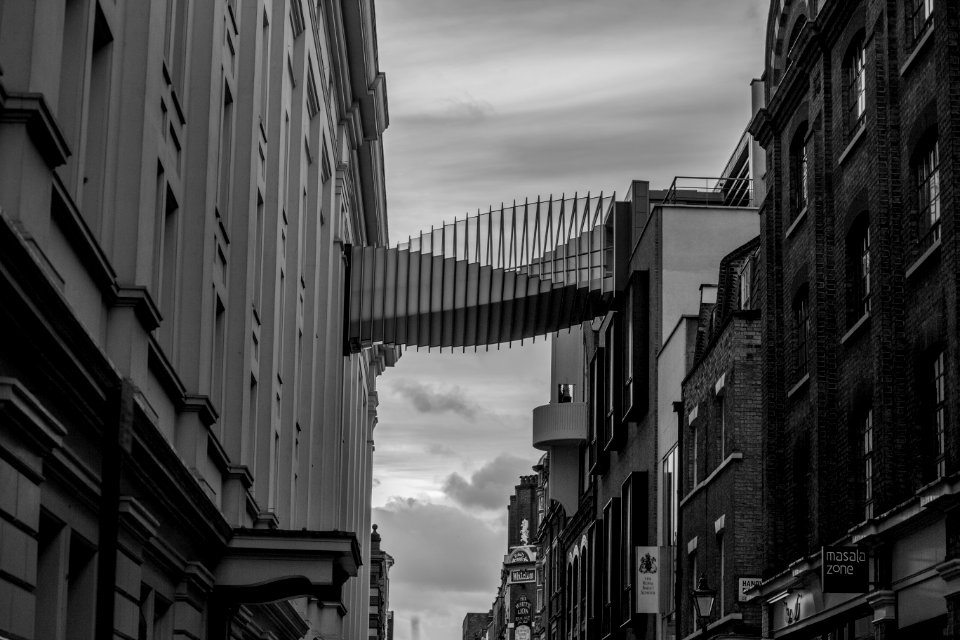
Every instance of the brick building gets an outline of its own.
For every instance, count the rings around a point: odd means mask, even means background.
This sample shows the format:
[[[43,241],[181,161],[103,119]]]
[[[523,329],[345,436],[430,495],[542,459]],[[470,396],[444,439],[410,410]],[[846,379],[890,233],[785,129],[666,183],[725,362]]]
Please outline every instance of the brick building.
[[[388,243],[381,143],[387,120],[385,79],[378,69],[373,0],[328,3],[272,0],[159,0],[147,3],[19,0],[0,3],[0,504],[0,636],[22,640],[228,638],[364,637],[368,628],[371,464],[377,400],[375,379],[399,352],[383,345],[345,356],[342,328],[346,273],[343,246]]]
[[[538,484],[537,475],[520,476],[520,483],[515,486],[514,494],[510,496],[508,506],[508,549],[518,546],[531,544],[537,530],[539,519],[537,495]]]
[[[393,612],[390,608],[390,581],[389,572],[395,562],[393,557],[381,547],[381,535],[378,530],[378,525],[374,524],[372,528],[371,538],[369,575],[370,579],[370,590],[368,638],[379,640],[392,640],[392,622]]]
[[[476,612],[469,612],[464,617],[462,628],[462,640],[483,640],[485,636],[487,629],[490,625],[492,616],[491,612],[480,613]]]
[[[760,312],[752,295],[759,242],[758,237],[722,259],[717,286],[702,285],[701,311],[698,318],[694,363],[683,384],[681,413],[684,420],[679,447],[683,477],[680,488],[679,513],[667,515],[680,521],[681,562],[677,598],[682,612],[679,637],[692,635],[698,622],[693,607],[692,594],[702,576],[707,586],[716,590],[715,614],[704,637],[744,638],[760,636],[760,604],[741,595],[741,581],[748,580],[751,587],[761,576],[762,494],[760,336]],[[664,476],[676,487],[676,476]]]
[[[956,472],[960,469],[958,284],[960,248],[956,232],[960,155],[955,128],[960,119],[960,60],[957,3],[936,0],[791,2],[771,1],[764,61],[765,106],[750,127],[766,150],[768,195],[762,204],[759,297],[762,312],[763,450],[765,463],[763,585],[756,591],[764,606],[764,638],[870,637],[893,638],[957,637],[960,618],[960,549],[956,511]],[[856,546],[868,556],[869,582],[842,594],[829,585],[820,548],[829,545]]]

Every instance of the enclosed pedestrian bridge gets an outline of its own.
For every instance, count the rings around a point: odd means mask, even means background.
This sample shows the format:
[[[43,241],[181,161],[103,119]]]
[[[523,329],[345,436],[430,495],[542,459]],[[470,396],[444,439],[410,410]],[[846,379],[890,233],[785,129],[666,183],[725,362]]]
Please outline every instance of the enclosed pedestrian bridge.
[[[751,198],[748,178],[677,178],[668,190],[647,192],[644,182],[642,201],[632,192],[627,202],[617,202],[615,196],[591,196],[528,201],[440,225],[394,247],[354,247],[348,248],[350,284],[346,330],[350,350],[355,351],[377,343],[438,348],[467,348],[521,341],[564,329],[606,314],[616,292],[626,284],[630,251],[653,200],[667,204],[693,204],[710,207],[746,206]]]
[[[432,229],[394,247],[351,247],[350,252],[350,288],[348,338],[352,351],[380,342],[413,346],[463,348],[511,342],[551,333],[604,314],[614,291],[615,197],[590,196],[530,201],[470,216]]]

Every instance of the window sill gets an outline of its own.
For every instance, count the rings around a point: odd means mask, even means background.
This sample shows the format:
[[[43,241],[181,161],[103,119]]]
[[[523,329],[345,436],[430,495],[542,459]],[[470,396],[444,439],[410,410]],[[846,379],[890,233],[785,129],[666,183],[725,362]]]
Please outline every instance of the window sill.
[[[871,314],[868,312],[863,314],[841,338],[840,340],[840,344],[845,344],[858,334],[869,322]]]
[[[790,399],[801,391],[809,382],[810,378],[810,374],[806,373],[802,378],[787,391],[787,398]]]
[[[857,130],[844,150],[838,158],[837,163],[838,166],[843,164],[844,162],[858,145],[864,136],[866,126],[865,122],[861,122]]]
[[[788,238],[794,233],[796,229],[805,218],[807,214],[809,206],[805,206],[796,216],[793,221],[787,229],[784,237]]]
[[[683,497],[679,505],[681,507],[690,500],[693,496],[712,483],[714,479],[737,460],[742,460],[744,456],[742,452],[733,452],[726,457],[708,476],[701,481]]]
[[[905,279],[908,279],[929,262],[935,254],[939,254],[939,252],[942,241],[938,239],[915,261],[905,270]]]
[[[899,74],[902,78],[906,74],[923,52],[926,46],[931,39],[934,31],[934,24],[931,22],[924,33],[916,42],[910,54],[907,59],[900,68]]]

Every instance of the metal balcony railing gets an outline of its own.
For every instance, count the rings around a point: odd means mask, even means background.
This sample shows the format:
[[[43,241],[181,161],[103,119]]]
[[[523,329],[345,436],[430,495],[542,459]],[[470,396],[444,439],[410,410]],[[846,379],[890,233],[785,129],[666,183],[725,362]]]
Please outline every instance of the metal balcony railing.
[[[739,207],[751,206],[753,190],[752,180],[748,178],[728,178],[676,176],[667,191],[662,203],[671,205],[680,204],[708,206]]]

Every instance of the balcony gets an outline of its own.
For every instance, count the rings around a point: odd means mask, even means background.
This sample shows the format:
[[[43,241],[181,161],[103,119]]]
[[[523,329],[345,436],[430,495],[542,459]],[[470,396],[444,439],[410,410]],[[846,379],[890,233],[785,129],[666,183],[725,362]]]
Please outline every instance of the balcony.
[[[752,180],[745,177],[736,177],[718,178],[677,176],[673,181],[666,193],[662,205],[693,205],[717,207],[745,207],[750,206],[753,190]]]
[[[588,404],[580,402],[568,402],[543,405],[534,409],[533,414],[533,446],[540,450],[548,450],[549,447],[578,445],[586,440],[587,430],[589,419]]]

